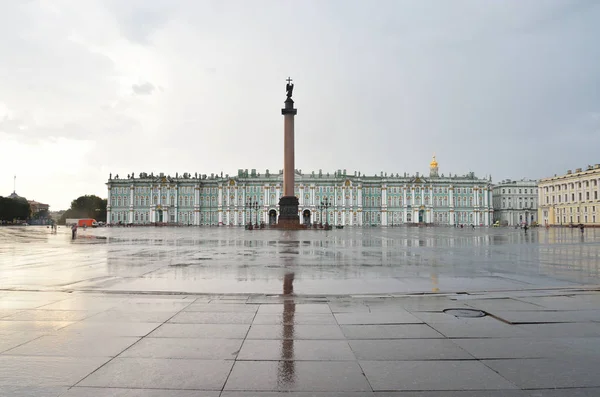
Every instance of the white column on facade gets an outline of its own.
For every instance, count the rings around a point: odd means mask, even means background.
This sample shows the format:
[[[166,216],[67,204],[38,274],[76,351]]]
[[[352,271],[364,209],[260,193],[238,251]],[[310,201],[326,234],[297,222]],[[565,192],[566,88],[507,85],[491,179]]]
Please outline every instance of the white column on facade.
[[[111,204],[112,200],[111,193],[111,189],[110,184],[107,188],[107,215],[106,222],[107,224],[111,223]]]
[[[175,217],[174,222],[179,224],[179,200],[178,202],[179,196],[179,185],[174,186],[176,187],[172,187],[172,192],[174,196],[174,206],[173,211],[174,209]],[[188,221],[189,223],[189,218]]]
[[[433,207],[433,187],[431,184],[429,187],[429,194],[430,198],[429,203],[430,201],[430,206]]]
[[[218,221],[217,219],[218,224],[222,224],[223,220],[223,186],[219,184],[218,189],[217,199],[217,203]]]

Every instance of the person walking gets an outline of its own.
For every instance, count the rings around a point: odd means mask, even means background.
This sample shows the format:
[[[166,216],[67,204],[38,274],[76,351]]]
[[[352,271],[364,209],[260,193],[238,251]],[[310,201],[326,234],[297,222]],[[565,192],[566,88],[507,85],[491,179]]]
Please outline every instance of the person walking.
[[[75,224],[73,224],[71,228],[72,232],[72,238],[73,240],[76,239],[77,231],[77,225]]]

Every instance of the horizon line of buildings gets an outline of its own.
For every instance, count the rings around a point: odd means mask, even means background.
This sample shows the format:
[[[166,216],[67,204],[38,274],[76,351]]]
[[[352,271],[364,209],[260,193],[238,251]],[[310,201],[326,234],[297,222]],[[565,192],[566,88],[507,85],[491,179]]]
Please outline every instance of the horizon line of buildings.
[[[345,226],[390,226],[419,223],[445,225],[469,224],[487,226],[492,225],[494,221],[491,178],[477,178],[473,172],[461,176],[440,174],[435,155],[430,165],[430,175],[386,174],[370,176],[355,172],[350,176],[344,169],[331,174],[322,172],[305,174],[296,169],[295,193],[299,200],[299,216],[303,224],[326,223]],[[240,169],[237,176],[176,174],[174,178],[161,173],[157,175],[144,173],[127,175],[127,179],[109,175],[108,188],[107,224],[148,224],[161,223],[191,225],[223,225],[240,226],[250,223],[273,224],[277,222],[283,179],[282,171],[273,175],[267,170],[264,174]]]

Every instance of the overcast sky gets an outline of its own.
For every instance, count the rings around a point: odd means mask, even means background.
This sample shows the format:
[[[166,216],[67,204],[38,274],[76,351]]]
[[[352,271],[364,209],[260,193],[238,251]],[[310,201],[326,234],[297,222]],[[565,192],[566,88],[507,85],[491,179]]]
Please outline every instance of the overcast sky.
[[[67,209],[72,199],[87,193],[106,197],[106,184],[110,171],[123,177],[130,173],[236,173],[239,168],[276,171],[283,167],[283,120],[280,110],[285,99],[285,80],[289,75],[295,80],[296,124],[296,167],[306,172],[344,169],[366,173],[427,173],[432,154],[436,153],[441,173],[491,175],[494,180],[544,177],[600,162],[600,1],[549,0],[527,1],[393,0],[389,1],[267,0],[118,0],[26,1],[0,0],[0,196],[13,191],[13,175],[17,175],[17,194],[50,204],[52,210]]]

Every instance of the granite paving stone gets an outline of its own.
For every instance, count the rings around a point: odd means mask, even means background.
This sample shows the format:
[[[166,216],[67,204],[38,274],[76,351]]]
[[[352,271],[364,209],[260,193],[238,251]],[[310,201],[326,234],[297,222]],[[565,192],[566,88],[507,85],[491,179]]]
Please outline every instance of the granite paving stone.
[[[119,388],[134,388],[200,390],[221,390],[230,371],[234,361],[213,360],[168,359],[148,358],[116,358],[80,382],[78,386],[110,387]]]
[[[463,318],[459,318],[453,315],[442,312],[426,312],[421,311],[411,313],[416,317],[422,322],[429,323],[464,323],[465,319]],[[479,323],[490,321],[490,319],[486,318],[478,318]]]
[[[280,324],[278,325],[287,324],[329,324],[333,325],[337,324],[336,319],[333,314],[297,313],[299,314],[294,314],[293,319],[290,315],[262,314],[257,314],[253,320],[253,324]]]
[[[361,366],[374,391],[422,391],[445,390],[474,390],[517,389],[514,385],[480,362],[476,361],[359,361]]]
[[[349,343],[352,350],[359,360],[387,360],[392,361],[396,360],[400,361],[413,360],[469,360],[474,359],[472,355],[462,349],[451,341],[446,339],[395,339],[391,340],[350,340]]]
[[[594,388],[574,388],[558,389],[554,389],[532,390],[528,391],[528,397],[595,397],[600,396],[600,388]]]
[[[45,335],[45,332],[18,332],[0,336],[0,353],[2,353],[9,350],[26,343]]]
[[[295,313],[312,313],[331,314],[332,312],[328,304],[295,304],[291,302],[293,305]],[[263,314],[279,314],[284,312],[284,304],[262,304],[256,313],[260,315]]]
[[[24,310],[10,316],[4,317],[3,320],[8,321],[79,321],[99,313],[101,311],[77,310],[55,310],[37,309],[35,310]]]
[[[78,298],[80,299],[67,299],[45,305],[38,308],[40,310],[62,310],[75,311],[79,310],[94,311],[102,311],[121,307],[124,299],[112,298],[90,298],[84,299]]]
[[[122,353],[120,357],[161,358],[177,358],[215,360],[228,360],[235,359],[241,347],[243,340],[239,339],[209,339],[187,338],[145,338],[140,341]]]
[[[0,355],[0,386],[42,387],[61,386],[72,386],[111,359],[108,357],[55,357],[33,356],[20,356]]]
[[[590,322],[596,320],[600,320],[600,311],[596,310],[578,311],[505,311],[497,310],[490,313],[496,317],[513,324],[547,323],[575,323]]]
[[[443,322],[445,323],[429,323],[427,324],[446,337],[451,338],[503,338],[526,337],[533,336],[531,331],[521,326],[507,324],[496,320],[488,321],[481,319],[473,319],[473,321]]]
[[[303,361],[298,362],[290,361],[237,361],[234,366],[223,391],[237,390],[244,391],[318,391],[325,392],[332,391],[337,392],[372,391],[357,361],[345,361],[341,362],[329,361],[325,362]]]
[[[26,386],[4,385],[0,385],[0,396],[15,397],[59,397],[63,395],[68,389],[67,387],[46,387]]]
[[[88,318],[85,320],[92,322],[133,322],[156,323],[161,323],[166,321],[179,312],[180,310],[176,309],[171,311],[141,311],[129,310],[125,311],[121,310],[110,310],[104,311]]]
[[[12,333],[21,332],[50,332],[59,329],[63,328],[73,323],[74,322],[58,321],[16,321],[6,320],[2,319],[4,320],[0,320],[0,332],[8,334]]]
[[[243,339],[247,335],[250,325],[244,324],[171,324],[167,323],[162,325],[147,336],[152,337],[163,337],[172,338],[176,337],[181,338],[203,338],[214,339],[218,338],[227,339]]]
[[[307,339],[317,339],[321,340],[332,339],[346,339],[338,325],[306,324],[293,324],[293,328],[280,326],[276,327],[270,324],[253,324],[250,329],[246,339],[294,339],[298,340]]]
[[[333,361],[356,360],[356,358],[349,346],[347,341],[337,340],[248,340],[247,338],[244,342],[236,360],[248,360],[252,361],[271,360],[288,360],[303,361],[307,360],[318,361]]]
[[[346,337],[349,339],[398,339],[411,338],[415,339],[436,338],[444,338],[444,336],[426,324],[396,324],[392,325],[342,325],[341,329]]]
[[[166,397],[219,397],[220,392],[218,391],[181,390],[165,389],[142,389],[120,388],[113,388],[79,387],[73,387],[59,396],[61,397]]]
[[[600,366],[600,358],[570,357],[562,357],[555,359],[521,359],[499,360],[484,360],[482,362],[519,387],[523,389],[554,388],[600,387],[600,378],[598,375],[598,369]]]
[[[565,337],[563,338],[554,338],[553,341],[559,345],[563,346],[568,348],[568,353],[575,356],[579,356],[600,357],[600,337]]]
[[[374,392],[286,392],[267,392],[263,391],[259,392],[251,391],[223,391],[220,397],[375,397]]]
[[[260,305],[252,304],[245,304],[233,303],[229,304],[215,303],[193,303],[186,307],[184,311],[211,312],[225,313],[227,312],[256,313]]]
[[[478,359],[540,358],[557,358],[575,352],[566,346],[562,345],[555,339],[530,337],[528,338],[512,338],[508,341],[504,338],[480,338],[452,339],[453,342]]]
[[[82,321],[70,324],[53,333],[55,335],[77,335],[98,336],[107,337],[130,336],[136,336],[141,337],[148,334],[161,325],[161,323],[127,322],[96,322],[84,320]]]
[[[213,312],[180,312],[173,317],[167,322],[172,323],[185,323],[208,324],[251,324],[256,314],[249,312],[250,313],[228,312],[223,313]]]
[[[593,323],[562,323],[540,324],[527,324],[517,325],[521,329],[527,331],[530,335],[534,335],[538,337],[600,337],[600,323]]]
[[[476,299],[465,301],[466,306],[480,310],[487,311],[501,310],[510,311],[518,311],[523,310],[527,311],[538,310],[545,310],[544,306],[535,305],[535,304],[520,300],[511,298],[498,298],[494,299]]]
[[[402,309],[400,309],[394,312],[361,313],[336,313],[335,317],[340,325],[354,325],[377,324],[416,324],[423,323],[423,321],[419,319],[412,314]]]
[[[375,392],[372,397],[531,397],[526,391],[518,390],[479,390],[475,391],[459,390],[454,391],[435,391],[413,392]]]
[[[3,354],[14,355],[19,355],[38,356],[36,355],[51,356],[80,357],[114,357],[139,340],[137,337],[107,337],[102,335],[86,336],[76,336],[75,335],[50,335],[42,336],[38,338],[7,351]]]

